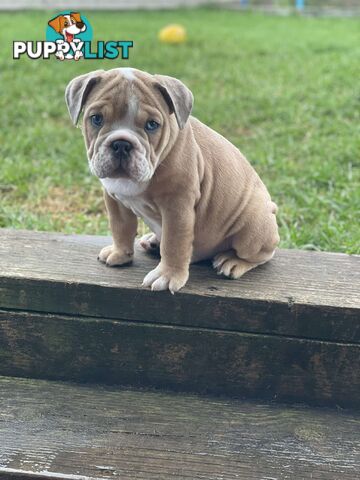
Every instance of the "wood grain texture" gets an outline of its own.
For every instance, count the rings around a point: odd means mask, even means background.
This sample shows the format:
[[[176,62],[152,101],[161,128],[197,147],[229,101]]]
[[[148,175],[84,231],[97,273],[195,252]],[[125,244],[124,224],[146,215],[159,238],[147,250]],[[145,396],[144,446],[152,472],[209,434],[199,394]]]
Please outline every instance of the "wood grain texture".
[[[110,242],[105,237],[75,236],[8,230],[0,230],[0,308],[16,309],[127,320],[163,324],[231,330],[244,332],[280,335],[344,342],[360,342],[360,256],[289,250],[279,250],[271,262],[248,273],[240,280],[229,280],[218,277],[209,264],[195,265],[191,267],[190,279],[186,287],[174,296],[167,292],[155,293],[140,287],[143,278],[147,272],[155,266],[156,260],[137,250],[134,265],[130,267],[111,269],[97,262],[96,257],[100,248]]]
[[[85,317],[76,317],[13,311],[0,311],[0,374],[4,375],[136,386],[147,386],[172,390],[226,395],[239,398],[248,397],[322,405],[338,405],[342,407],[360,408],[360,345],[301,339],[209,329],[124,321]]]
[[[85,386],[22,379],[0,378],[0,478],[19,479],[32,478],[31,471],[40,479],[52,478],[78,480],[92,478],[96,479],[191,480],[199,479],[210,480],[306,480],[360,480],[360,418],[358,414],[308,408],[267,405],[188,395],[178,395],[154,392],[122,390],[107,387]]]

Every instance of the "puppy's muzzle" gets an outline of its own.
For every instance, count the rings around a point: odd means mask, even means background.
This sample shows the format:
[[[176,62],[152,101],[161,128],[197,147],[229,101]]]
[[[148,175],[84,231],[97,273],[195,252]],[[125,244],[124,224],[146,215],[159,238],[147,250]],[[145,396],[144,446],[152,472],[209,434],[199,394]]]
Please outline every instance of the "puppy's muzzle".
[[[147,181],[151,178],[153,171],[152,165],[147,157],[147,152],[145,147],[138,137],[132,131],[125,129],[112,130],[107,136],[97,138],[98,145],[95,144],[94,151],[89,161],[90,166],[92,173],[100,178],[104,178],[108,177],[113,178],[129,178],[134,181],[141,182]]]

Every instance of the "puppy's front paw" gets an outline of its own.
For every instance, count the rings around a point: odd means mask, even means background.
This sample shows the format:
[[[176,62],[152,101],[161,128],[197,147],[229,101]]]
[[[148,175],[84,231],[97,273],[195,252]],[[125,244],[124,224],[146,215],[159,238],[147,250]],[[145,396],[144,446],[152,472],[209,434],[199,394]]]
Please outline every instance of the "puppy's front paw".
[[[148,273],[145,277],[143,281],[143,286],[147,287],[151,286],[151,290],[156,291],[166,290],[169,289],[172,294],[180,290],[186,283],[189,277],[189,273],[187,269],[182,270],[178,269],[174,269],[164,266],[160,262],[158,266],[153,270]]]
[[[98,260],[104,263],[108,266],[116,266],[125,265],[131,263],[133,259],[133,252],[128,252],[121,250],[116,249],[114,245],[109,246],[105,247],[99,252]]]

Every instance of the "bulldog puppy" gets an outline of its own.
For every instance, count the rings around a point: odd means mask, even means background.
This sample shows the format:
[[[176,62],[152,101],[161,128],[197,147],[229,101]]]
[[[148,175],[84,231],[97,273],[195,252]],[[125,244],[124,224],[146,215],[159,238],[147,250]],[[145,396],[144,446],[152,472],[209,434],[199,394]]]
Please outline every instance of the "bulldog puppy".
[[[114,243],[100,251],[99,260],[109,266],[128,265],[133,259],[135,238],[137,231],[137,217],[141,217],[152,232],[141,239],[140,243],[147,251],[160,247],[161,259],[157,267],[145,276],[143,285],[154,290],[169,290],[174,293],[184,286],[188,280],[190,263],[211,258],[218,273],[236,279],[251,269],[270,260],[279,241],[278,229],[275,216],[277,209],[261,179],[239,150],[223,137],[190,115],[193,104],[193,94],[180,80],[162,75],[154,75],[130,68],[118,68],[108,71],[99,70],[74,78],[67,87],[65,97],[72,121],[76,125],[83,110],[83,130],[91,172],[99,178],[104,188],[104,196]]]

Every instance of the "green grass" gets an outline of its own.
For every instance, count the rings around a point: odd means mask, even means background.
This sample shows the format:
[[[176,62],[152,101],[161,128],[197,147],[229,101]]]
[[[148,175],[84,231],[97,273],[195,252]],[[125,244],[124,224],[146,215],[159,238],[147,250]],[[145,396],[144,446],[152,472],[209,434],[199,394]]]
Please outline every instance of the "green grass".
[[[130,61],[85,61],[75,62],[12,60],[11,47],[13,40],[44,39],[45,25],[54,12],[25,12],[1,14],[0,92],[1,114],[0,147],[0,226],[96,234],[108,233],[99,182],[89,174],[81,132],[71,126],[63,99],[64,87],[76,75],[95,69],[128,66],[179,77],[191,88],[195,96],[194,115],[224,135],[241,149],[262,177],[279,207],[281,247],[315,249],[359,253],[359,174],[360,132],[359,113],[360,39],[358,19],[283,18],[214,10],[182,10],[174,12],[84,12],[92,24],[97,40],[134,39]],[[172,22],[184,23],[190,39],[184,46],[159,45],[156,34],[161,27]]]

